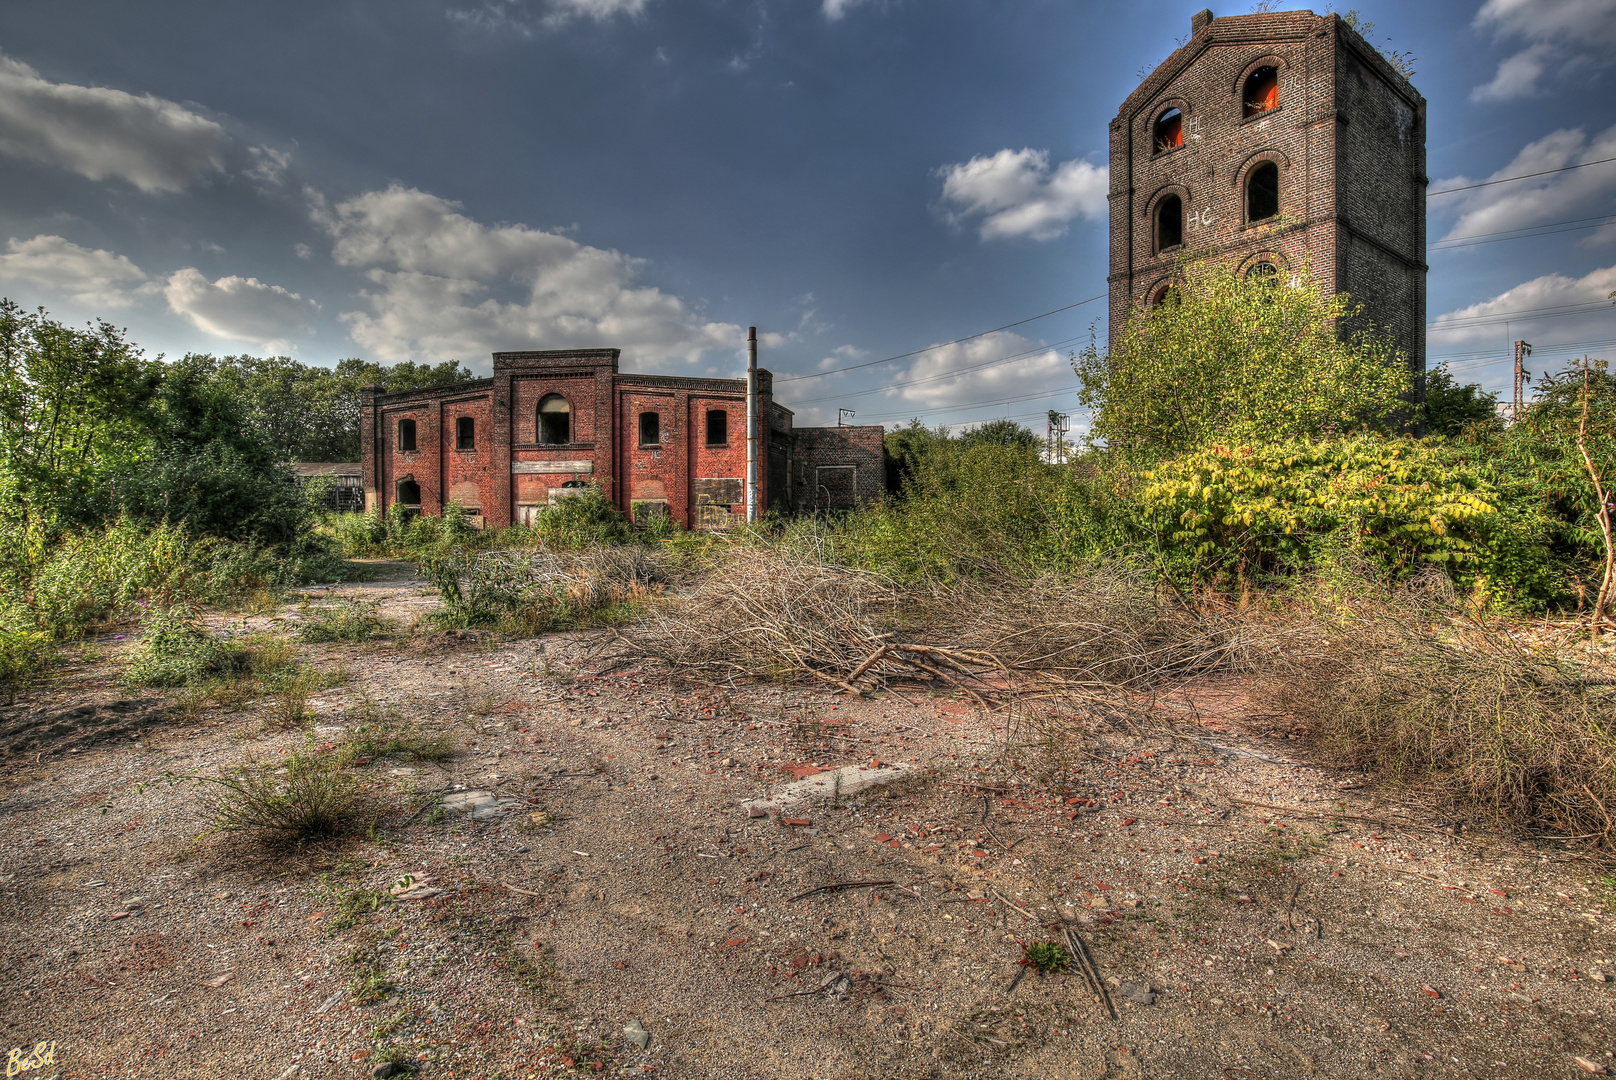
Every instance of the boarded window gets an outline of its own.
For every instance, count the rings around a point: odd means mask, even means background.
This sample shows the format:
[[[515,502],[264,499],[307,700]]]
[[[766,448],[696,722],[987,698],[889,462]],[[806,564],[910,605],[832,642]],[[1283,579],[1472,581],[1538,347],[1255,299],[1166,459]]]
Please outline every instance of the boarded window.
[[[540,400],[538,408],[538,442],[545,444],[565,444],[571,442],[570,403],[560,394],[551,394],[545,396]]]
[[[420,485],[412,479],[402,479],[397,482],[396,488],[397,502],[407,506],[419,506],[421,502]]]
[[[837,510],[850,510],[856,507],[856,466],[850,465],[817,466],[816,471],[817,502],[821,508]]]
[[[641,446],[650,446],[660,444],[660,414],[656,412],[644,412],[639,415],[639,442]]]
[[[1275,217],[1279,214],[1279,176],[1277,166],[1274,162],[1264,162],[1251,171],[1247,183],[1247,221],[1254,222]]]
[[[1183,146],[1183,115],[1179,109],[1171,108],[1162,113],[1154,123],[1154,144],[1157,153]]]
[[[403,452],[413,452],[417,450],[416,421],[412,419],[400,419],[397,426],[397,433],[398,451]]]
[[[727,411],[710,409],[706,412],[706,445],[717,446],[726,445],[728,441],[728,432]]]
[[[456,449],[462,451],[475,450],[475,422],[473,417],[459,417],[456,421]]]
[[[1176,195],[1169,195],[1161,200],[1155,215],[1155,244],[1157,253],[1182,245],[1183,240],[1183,209],[1181,199]]]
[[[1279,103],[1278,73],[1276,68],[1270,65],[1265,65],[1254,70],[1246,81],[1243,94],[1243,116],[1251,117],[1277,108]]]

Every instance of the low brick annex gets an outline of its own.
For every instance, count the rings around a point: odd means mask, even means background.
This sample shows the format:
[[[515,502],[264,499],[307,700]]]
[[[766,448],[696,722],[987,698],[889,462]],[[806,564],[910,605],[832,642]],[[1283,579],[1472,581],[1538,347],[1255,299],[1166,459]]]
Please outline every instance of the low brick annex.
[[[360,428],[366,509],[384,513],[395,503],[434,516],[454,500],[490,528],[531,521],[543,508],[593,484],[639,522],[663,513],[687,528],[725,529],[743,521],[746,448],[745,381],[619,373],[620,349],[495,352],[492,377],[434,388],[388,393],[370,387],[363,394]],[[758,502],[761,510],[793,513],[853,508],[885,494],[885,455],[881,427],[793,428],[793,412],[774,401],[771,372],[758,371],[760,429]]]

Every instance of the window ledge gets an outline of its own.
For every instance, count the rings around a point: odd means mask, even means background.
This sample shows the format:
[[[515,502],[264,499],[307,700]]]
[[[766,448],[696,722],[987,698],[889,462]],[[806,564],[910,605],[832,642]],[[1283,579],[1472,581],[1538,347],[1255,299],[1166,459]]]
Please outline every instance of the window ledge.
[[[1285,106],[1281,105],[1242,118],[1241,123],[1246,124],[1269,118],[1283,111]]]

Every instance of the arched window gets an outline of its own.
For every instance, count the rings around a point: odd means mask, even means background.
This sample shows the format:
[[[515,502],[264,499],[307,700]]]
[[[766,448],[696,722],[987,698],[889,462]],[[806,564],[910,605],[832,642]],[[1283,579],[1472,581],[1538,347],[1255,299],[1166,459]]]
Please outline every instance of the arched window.
[[[560,394],[549,394],[541,398],[538,407],[538,442],[546,444],[565,444],[571,442],[570,403]]]
[[[1269,64],[1258,68],[1247,77],[1242,96],[1244,117],[1251,117],[1277,108],[1279,103],[1279,89],[1277,69]]]
[[[1147,306],[1152,309],[1160,308],[1168,303],[1175,295],[1175,287],[1173,282],[1169,281],[1160,284],[1153,289],[1147,298]]]
[[[1176,195],[1168,195],[1161,200],[1155,215],[1155,246],[1157,254],[1181,245],[1183,241],[1183,211],[1181,199]]]
[[[1279,280],[1279,270],[1272,262],[1260,261],[1250,266],[1246,272],[1246,279],[1268,285],[1276,285]]]
[[[644,446],[660,445],[660,414],[656,412],[642,412],[639,416],[639,445]]]
[[[1162,113],[1154,123],[1154,145],[1157,153],[1183,146],[1183,115],[1178,108],[1170,108]]]
[[[402,479],[397,482],[396,488],[397,502],[407,506],[419,506],[421,502],[420,485],[412,479]]]
[[[416,420],[410,419],[400,419],[397,426],[397,447],[400,452],[413,452],[417,450]]]
[[[1250,172],[1246,186],[1246,216],[1248,222],[1255,222],[1277,216],[1279,212],[1279,175],[1277,165],[1272,162],[1264,162]]]
[[[728,441],[728,433],[727,414],[726,410],[709,409],[706,414],[706,443],[710,446],[719,446],[726,445]]]
[[[456,449],[460,451],[469,451],[475,449],[475,420],[471,417],[459,417],[456,421]]]

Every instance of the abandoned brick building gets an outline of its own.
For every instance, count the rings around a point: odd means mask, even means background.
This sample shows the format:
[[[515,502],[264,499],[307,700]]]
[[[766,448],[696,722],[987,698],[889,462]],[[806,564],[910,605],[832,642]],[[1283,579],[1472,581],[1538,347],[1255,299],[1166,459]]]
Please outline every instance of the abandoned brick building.
[[[620,373],[618,349],[495,352],[492,377],[430,389],[385,393],[373,387],[363,393],[360,432],[366,508],[383,513],[396,503],[424,514],[439,514],[449,501],[457,501],[480,523],[494,528],[529,521],[545,507],[593,483],[638,522],[663,512],[687,528],[722,529],[743,522],[746,455],[746,381]],[[851,508],[885,494],[883,427],[792,428],[792,412],[774,401],[770,372],[758,370],[758,510],[794,512]]]
[[[1426,286],[1425,241],[1425,100],[1409,81],[1339,16],[1296,11],[1218,18],[1206,10],[1192,17],[1192,35],[1126,99],[1110,127],[1110,326],[1114,341],[1135,304],[1158,302],[1171,287],[1181,256],[1230,258],[1245,274],[1285,278],[1305,264],[1326,293],[1348,292],[1374,326],[1387,328],[1417,373],[1424,370]]]

